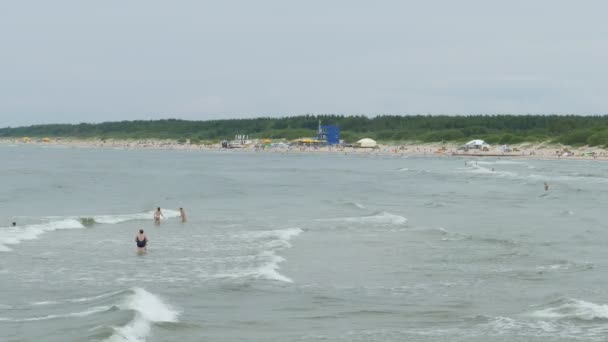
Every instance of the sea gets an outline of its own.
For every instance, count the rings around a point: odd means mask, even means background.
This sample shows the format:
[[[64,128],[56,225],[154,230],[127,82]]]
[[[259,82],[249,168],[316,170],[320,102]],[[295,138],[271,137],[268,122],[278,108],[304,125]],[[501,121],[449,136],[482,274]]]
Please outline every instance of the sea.
[[[135,150],[47,146],[1,145],[0,158],[0,341],[108,341],[112,342],[209,341],[607,341],[608,331],[608,228],[605,215],[608,202],[608,163],[600,161],[548,160],[450,157],[333,153]],[[147,254],[137,255],[134,237],[143,228],[149,239]],[[165,218],[156,226],[152,218],[154,208],[160,207]],[[184,207],[188,222],[180,222],[178,210]]]

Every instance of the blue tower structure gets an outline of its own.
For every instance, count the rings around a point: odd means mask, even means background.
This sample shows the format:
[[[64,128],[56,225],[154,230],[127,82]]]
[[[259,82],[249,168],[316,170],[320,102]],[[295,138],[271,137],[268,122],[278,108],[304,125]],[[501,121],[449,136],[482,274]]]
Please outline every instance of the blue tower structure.
[[[319,121],[319,125],[318,140],[324,141],[329,145],[336,145],[340,143],[340,131],[339,126],[335,125],[322,125]]]

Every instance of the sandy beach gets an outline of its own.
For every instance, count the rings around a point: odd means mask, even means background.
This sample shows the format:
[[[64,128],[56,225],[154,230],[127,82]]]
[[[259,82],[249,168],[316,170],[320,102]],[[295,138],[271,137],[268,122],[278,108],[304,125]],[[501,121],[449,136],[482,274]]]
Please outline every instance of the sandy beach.
[[[40,139],[33,138],[27,141],[23,139],[6,139],[0,139],[0,145],[23,145],[83,148],[142,149],[168,150],[203,151],[236,151],[256,153],[341,153],[349,154],[411,156],[480,157],[500,157],[536,159],[608,160],[608,150],[604,148],[583,146],[575,147],[544,142],[528,143],[509,145],[509,151],[505,153],[503,145],[491,145],[486,149],[474,149],[464,150],[460,148],[461,144],[449,143],[421,143],[413,142],[391,143],[381,143],[375,148],[365,148],[334,146],[302,146],[276,147],[262,145],[260,141],[254,140],[250,143],[231,148],[222,148],[221,143],[193,144],[180,142],[176,140],[140,139],[129,140],[125,139],[88,139],[66,138]]]

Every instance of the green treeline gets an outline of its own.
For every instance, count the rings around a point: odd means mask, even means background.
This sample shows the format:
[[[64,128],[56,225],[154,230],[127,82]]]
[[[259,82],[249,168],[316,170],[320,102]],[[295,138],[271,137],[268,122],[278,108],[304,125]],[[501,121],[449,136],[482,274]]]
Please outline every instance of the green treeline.
[[[146,138],[171,139],[190,139],[194,141],[216,141],[233,138],[235,134],[248,135],[252,138],[292,139],[315,136],[319,121],[323,124],[340,126],[342,139],[350,143],[366,136],[381,141],[420,141],[424,142],[461,141],[472,139],[483,139],[492,144],[512,144],[527,141],[548,141],[570,145],[608,146],[608,116],[508,115],[438,116],[398,116],[386,115],[373,117],[361,116],[326,115],[304,115],[300,116],[277,118],[232,119],[203,121],[191,121],[172,119],[165,120],[108,122],[96,124],[56,124],[0,129],[0,137],[55,137],[139,139]]]

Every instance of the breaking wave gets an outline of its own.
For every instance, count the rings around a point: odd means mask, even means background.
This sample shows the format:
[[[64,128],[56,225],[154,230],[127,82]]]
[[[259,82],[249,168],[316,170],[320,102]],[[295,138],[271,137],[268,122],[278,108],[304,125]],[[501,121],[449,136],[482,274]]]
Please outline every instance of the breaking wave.
[[[604,304],[597,304],[575,299],[563,299],[550,304],[547,308],[535,311],[530,314],[533,317],[547,319],[553,319],[557,320],[564,319],[568,319],[585,320],[585,321],[601,319],[602,320],[608,320],[608,305]]]
[[[100,326],[96,328],[108,329],[108,334],[105,342],[145,342],[150,335],[153,324],[164,322],[178,322],[179,312],[157,295],[138,287],[127,290],[106,293],[95,296],[60,300],[51,300],[35,303],[31,305],[49,305],[65,303],[81,303],[91,306],[83,310],[73,312],[53,314],[44,316],[24,318],[12,318],[0,317],[0,321],[15,322],[26,322],[59,319],[72,319],[98,315],[108,315],[120,311],[133,312],[132,318],[120,326]],[[90,305],[94,301],[102,301],[101,305]],[[86,320],[95,320],[90,317]],[[114,316],[123,317],[121,315]]]
[[[123,326],[114,328],[114,334],[104,341],[111,342],[137,342],[146,341],[151,331],[152,324],[163,322],[178,322],[179,312],[174,309],[158,296],[151,293],[142,288],[133,288],[132,293],[124,302],[121,307],[135,312],[135,317],[127,324]]]
[[[36,239],[41,235],[48,232],[65,229],[74,229],[85,228],[79,220],[71,218],[55,221],[44,223],[13,227],[6,227],[0,228],[0,251],[10,251],[9,245],[16,245],[23,241]]]
[[[275,253],[286,248],[291,248],[291,239],[301,234],[303,230],[299,228],[287,228],[276,230],[247,232],[235,235],[238,237],[246,240],[257,247],[263,250],[252,257],[254,264],[250,267],[244,269],[234,270],[227,273],[214,275],[214,278],[245,278],[264,279],[289,283],[294,281],[280,273],[279,274],[280,263],[285,262],[284,258]]]

